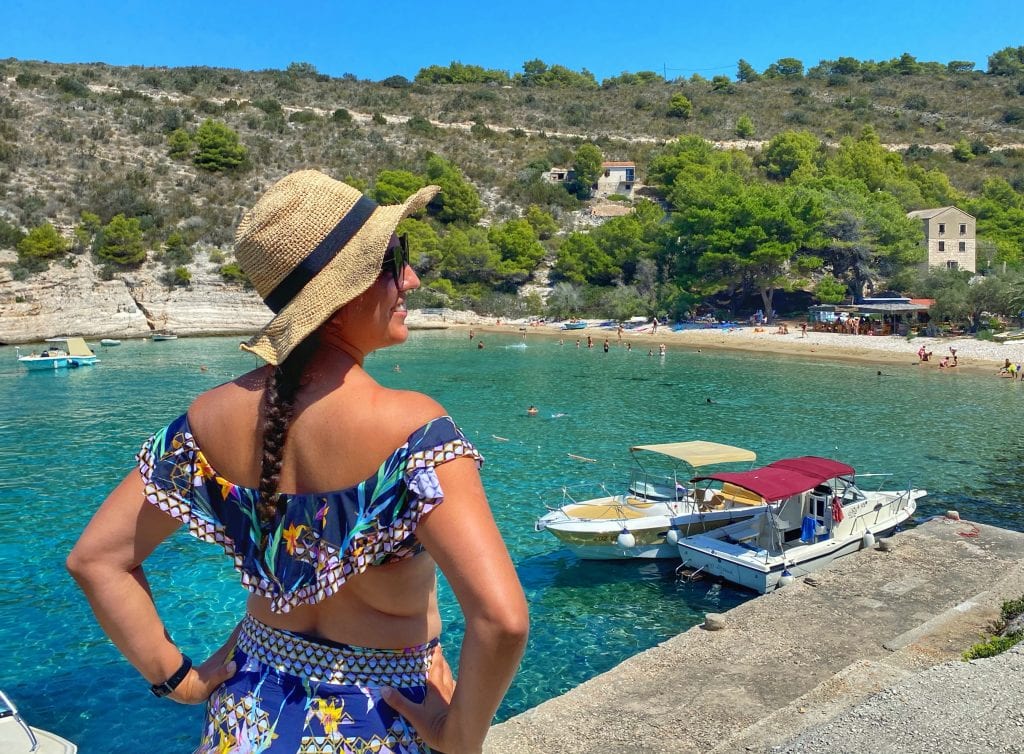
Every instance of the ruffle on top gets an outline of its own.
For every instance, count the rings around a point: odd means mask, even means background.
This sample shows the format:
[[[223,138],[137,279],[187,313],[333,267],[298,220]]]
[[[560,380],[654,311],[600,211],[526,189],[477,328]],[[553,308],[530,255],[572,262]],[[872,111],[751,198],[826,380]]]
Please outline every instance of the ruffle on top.
[[[190,534],[204,541],[219,544],[231,555],[244,587],[254,594],[269,598],[272,610],[283,613],[300,604],[316,604],[337,591],[349,577],[368,568],[408,558],[423,550],[414,535],[419,519],[443,501],[444,494],[436,474],[436,466],[466,455],[482,466],[483,458],[448,416],[432,420],[418,429],[382,463],[374,475],[356,485],[335,492],[308,494],[281,494],[286,509],[269,537],[265,553],[261,556],[259,544],[262,535],[257,512],[258,490],[237,485],[219,476],[206,460],[190,430],[186,413],[147,440],[137,455],[147,501],[186,525]]]

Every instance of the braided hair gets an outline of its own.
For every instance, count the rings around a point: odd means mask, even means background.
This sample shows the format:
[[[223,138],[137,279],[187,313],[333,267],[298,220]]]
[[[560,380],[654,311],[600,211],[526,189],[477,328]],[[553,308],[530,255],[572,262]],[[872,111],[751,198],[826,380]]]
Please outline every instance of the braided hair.
[[[294,409],[295,401],[306,365],[318,346],[318,337],[314,334],[297,345],[284,361],[273,369],[266,383],[264,398],[263,427],[259,496],[256,508],[265,540],[270,530],[283,513],[278,490],[283,453]]]

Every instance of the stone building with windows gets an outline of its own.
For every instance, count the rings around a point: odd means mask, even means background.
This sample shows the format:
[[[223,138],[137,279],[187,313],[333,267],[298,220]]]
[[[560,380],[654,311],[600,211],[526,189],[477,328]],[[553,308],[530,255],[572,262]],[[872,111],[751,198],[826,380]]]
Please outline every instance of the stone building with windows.
[[[634,195],[634,186],[636,182],[636,170],[634,162],[603,162],[594,195],[598,197],[607,197],[611,195],[619,195],[632,199]]]
[[[924,240],[928,250],[927,261],[928,266],[977,272],[976,251],[976,221],[973,216],[954,206],[938,208],[917,210],[907,213],[909,218],[921,220],[923,224]]]

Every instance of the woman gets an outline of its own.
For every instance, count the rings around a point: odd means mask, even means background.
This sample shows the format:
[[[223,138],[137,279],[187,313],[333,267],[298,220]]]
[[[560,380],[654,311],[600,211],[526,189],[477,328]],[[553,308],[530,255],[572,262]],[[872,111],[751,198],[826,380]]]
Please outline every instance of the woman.
[[[235,239],[238,263],[276,316],[244,347],[269,364],[199,396],[185,413],[147,441],[138,455],[138,465],[104,501],[68,558],[68,568],[84,590],[103,629],[150,684],[153,693],[184,703],[208,702],[200,752],[418,751],[480,752],[486,732],[522,655],[528,629],[526,603],[509,556],[493,521],[478,474],[479,455],[437,402],[419,393],[384,389],[362,367],[367,353],[407,340],[405,295],[420,284],[394,228],[404,217],[423,208],[439,189],[430,185],[400,205],[379,207],[351,187],[315,171],[299,171],[276,182],[242,220]],[[249,594],[245,616],[224,645],[202,664],[193,665],[166,633],[154,606],[141,563],[184,522],[196,537],[220,544],[231,557]],[[437,644],[440,628],[434,564],[446,575],[467,620],[457,686]]]

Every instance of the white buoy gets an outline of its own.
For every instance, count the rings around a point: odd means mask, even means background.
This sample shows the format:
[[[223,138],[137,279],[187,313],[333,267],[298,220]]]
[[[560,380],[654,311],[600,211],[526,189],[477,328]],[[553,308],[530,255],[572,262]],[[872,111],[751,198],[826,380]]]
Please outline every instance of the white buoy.
[[[784,570],[780,576],[778,582],[778,586],[782,587],[790,585],[794,581],[794,577],[788,570]]]
[[[636,544],[636,540],[634,535],[626,529],[624,528],[617,537],[617,543],[620,548],[625,549],[632,549]]]
[[[679,538],[679,530],[672,528],[668,530],[666,535],[666,539],[669,544],[674,546],[678,544]]]
[[[875,537],[871,531],[866,531],[862,538],[862,547],[866,549],[874,547],[875,541]]]

